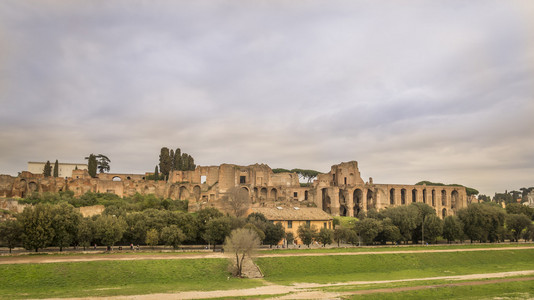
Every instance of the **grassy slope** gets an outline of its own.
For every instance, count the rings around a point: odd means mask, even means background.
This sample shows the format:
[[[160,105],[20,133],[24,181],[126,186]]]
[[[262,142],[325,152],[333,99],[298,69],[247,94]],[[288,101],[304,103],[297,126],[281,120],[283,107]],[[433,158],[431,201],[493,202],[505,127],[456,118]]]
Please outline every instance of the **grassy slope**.
[[[209,290],[251,287],[261,285],[258,281],[252,280],[228,279],[228,259],[197,259],[195,260],[148,260],[126,261],[108,261],[64,263],[0,265],[0,298],[56,297],[79,296],[102,296],[136,294],[190,290]]]
[[[257,262],[264,274],[266,280],[284,284],[295,282],[314,282],[321,283],[351,281],[381,280],[428,277],[497,272],[534,269],[534,249],[522,250],[486,251],[443,253],[421,253],[345,256],[334,256],[258,258]]]

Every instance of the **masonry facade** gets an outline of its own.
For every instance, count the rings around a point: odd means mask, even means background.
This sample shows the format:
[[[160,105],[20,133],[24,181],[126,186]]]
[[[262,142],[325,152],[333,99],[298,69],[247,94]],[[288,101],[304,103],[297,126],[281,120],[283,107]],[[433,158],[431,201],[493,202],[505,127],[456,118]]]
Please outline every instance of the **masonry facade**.
[[[192,171],[172,171],[167,182],[146,179],[148,174],[121,174],[109,173],[99,174],[97,178],[91,178],[85,170],[72,170],[72,177],[64,178],[44,177],[40,174],[33,174],[29,172],[22,172],[20,176],[0,175],[0,197],[25,197],[34,192],[55,192],[68,190],[72,191],[78,196],[88,192],[114,193],[122,197],[139,194],[152,194],[162,197],[189,201],[189,210],[196,211],[205,207],[215,207],[225,211],[225,197],[231,188],[238,186],[250,196],[252,207],[316,207],[333,216],[357,216],[360,212],[374,209],[378,210],[393,206],[406,205],[416,202],[425,203],[434,208],[440,217],[454,215],[457,210],[467,206],[468,198],[464,187],[454,186],[436,186],[393,184],[375,184],[371,178],[366,183],[362,180],[356,160],[332,166],[330,172],[318,175],[317,179],[309,186],[301,186],[297,173],[273,173],[270,167],[264,164],[241,166],[230,164],[223,164],[219,166],[200,166]]]

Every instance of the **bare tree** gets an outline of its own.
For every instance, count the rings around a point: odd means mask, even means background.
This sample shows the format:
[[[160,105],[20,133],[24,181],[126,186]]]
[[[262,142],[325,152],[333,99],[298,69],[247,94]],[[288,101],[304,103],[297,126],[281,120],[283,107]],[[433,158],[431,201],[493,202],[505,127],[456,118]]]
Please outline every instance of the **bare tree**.
[[[250,206],[250,198],[248,190],[245,188],[235,187],[231,187],[228,191],[225,197],[225,201],[229,211],[235,216],[239,218],[244,216],[247,212]]]
[[[254,250],[258,248],[260,244],[260,240],[256,232],[251,229],[247,228],[239,228],[232,231],[225,241],[224,248],[225,252],[232,255],[235,255],[236,261],[236,276],[241,277],[242,275],[242,269],[244,260],[246,256],[252,257]]]

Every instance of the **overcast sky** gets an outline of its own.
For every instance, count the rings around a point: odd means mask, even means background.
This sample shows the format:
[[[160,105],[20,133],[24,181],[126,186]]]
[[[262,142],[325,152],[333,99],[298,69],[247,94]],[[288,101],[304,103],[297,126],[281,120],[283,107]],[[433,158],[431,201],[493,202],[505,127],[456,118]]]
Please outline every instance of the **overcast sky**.
[[[422,180],[465,184],[487,194],[534,186],[534,1],[253,1],[50,1],[4,0],[0,4],[0,173],[14,175],[27,168],[27,161],[83,162],[88,153],[103,153],[111,159],[111,173],[141,173],[154,170],[161,147],[179,148],[193,156],[198,165],[266,163],[273,168],[304,168],[327,172],[333,164],[357,159],[364,182],[373,177],[375,183],[413,183]]]

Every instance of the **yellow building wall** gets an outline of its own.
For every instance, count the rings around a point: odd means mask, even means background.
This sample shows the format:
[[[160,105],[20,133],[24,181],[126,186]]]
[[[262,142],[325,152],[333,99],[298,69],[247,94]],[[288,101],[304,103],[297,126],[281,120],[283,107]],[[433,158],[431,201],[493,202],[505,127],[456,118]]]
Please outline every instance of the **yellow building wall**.
[[[301,245],[303,244],[299,237],[298,236],[298,230],[299,226],[308,224],[306,223],[308,222],[304,220],[300,221],[302,220],[297,221],[293,220],[294,221],[274,221],[275,225],[277,223],[281,223],[286,233],[292,232],[295,239],[294,242],[296,244]],[[318,232],[321,228],[325,227],[329,229],[333,229],[332,220],[321,220],[319,221],[315,220],[313,221],[309,221],[311,227],[315,226]],[[289,228],[289,222],[293,222],[291,228]],[[281,245],[285,242],[285,239],[278,244]]]

